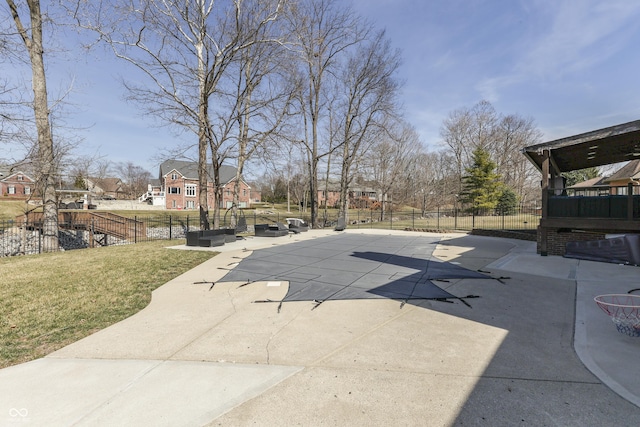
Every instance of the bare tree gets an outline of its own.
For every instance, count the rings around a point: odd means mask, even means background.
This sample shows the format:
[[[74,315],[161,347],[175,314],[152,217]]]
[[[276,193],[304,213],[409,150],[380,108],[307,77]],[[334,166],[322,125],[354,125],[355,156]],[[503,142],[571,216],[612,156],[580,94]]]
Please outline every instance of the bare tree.
[[[58,232],[58,211],[55,184],[56,163],[54,142],[52,134],[44,59],[43,28],[43,18],[39,0],[25,0],[25,4],[20,7],[12,0],[6,0],[10,10],[16,30],[24,45],[29,56],[32,74],[33,106],[37,136],[37,149],[34,163],[38,181],[43,200],[43,235],[44,239],[43,250],[48,251],[55,251],[59,249]],[[29,25],[25,27],[22,17],[27,13],[29,17]]]
[[[339,112],[342,119],[342,124],[340,129],[342,150],[342,163],[340,185],[339,215],[348,222],[349,187],[353,178],[352,169],[359,156],[365,156],[369,147],[374,141],[386,117],[394,113],[396,96],[399,87],[395,74],[400,64],[400,52],[391,48],[390,42],[385,36],[384,31],[380,31],[371,37],[371,39],[355,48],[347,61],[340,81],[343,82],[340,92],[344,94]]]
[[[385,136],[379,139],[366,158],[370,175],[378,191],[381,211],[379,219],[384,220],[388,204],[397,202],[393,197],[398,194],[400,201],[403,192],[401,186],[406,184],[407,171],[413,170],[423,151],[423,146],[416,131],[411,126],[404,122],[392,124],[386,124]]]
[[[459,109],[450,113],[444,121],[440,131],[440,134],[449,152],[454,163],[455,175],[457,184],[456,193],[462,192],[462,177],[469,157],[469,153],[472,149],[471,144],[468,138],[471,133],[472,123],[472,119],[471,115],[467,109]]]
[[[521,153],[523,147],[536,143],[541,136],[532,119],[527,119],[515,114],[505,116],[498,114],[490,103],[486,101],[482,101],[469,108],[461,108],[450,113],[443,123],[441,130],[441,137],[448,148],[447,151],[454,161],[456,181],[456,194],[461,194],[462,176],[466,167],[470,166],[470,155],[474,150],[479,148],[487,151],[498,166],[498,172],[503,177],[505,183],[515,190],[522,199],[531,181],[533,171],[529,164]]]
[[[224,95],[230,103],[229,108],[222,108],[219,116],[221,121],[235,127],[237,134],[230,155],[236,158],[237,164],[232,207],[233,212],[231,225],[235,226],[236,211],[239,206],[240,185],[245,165],[259,150],[268,151],[267,144],[272,145],[282,140],[279,136],[286,125],[294,92],[290,79],[286,78],[290,65],[282,51],[279,34],[282,30],[277,21],[273,21],[268,25],[260,25],[256,22],[246,23],[247,27],[259,26],[256,38],[263,41],[249,45],[238,55],[231,68],[229,86],[236,90]],[[260,17],[260,14],[247,14],[245,18],[253,20]],[[228,113],[228,119],[222,117]]]
[[[501,118],[496,130],[496,142],[495,159],[497,166],[497,173],[503,177],[504,183],[514,190],[523,202],[527,197],[528,190],[532,185],[533,181],[539,180],[539,175],[532,165],[522,154],[522,148],[538,143],[542,139],[542,134],[531,118],[524,118],[518,115],[509,115]]]
[[[149,181],[151,177],[151,173],[140,166],[136,165],[131,162],[123,162],[115,164],[114,171],[118,174],[120,179],[124,182],[125,186],[124,188],[125,194],[128,198],[134,198],[146,191]]]
[[[326,119],[325,108],[327,101],[327,92],[331,87],[330,81],[332,74],[337,72],[340,60],[349,49],[366,38],[368,29],[351,8],[336,0],[301,0],[291,4],[287,16],[292,35],[291,48],[300,64],[296,77],[300,83],[298,97],[305,136],[302,140],[306,153],[309,176],[309,190],[312,228],[317,226],[318,203],[317,199],[318,187],[318,165],[321,159],[329,154],[335,147],[328,149],[321,146],[322,141],[320,133],[322,120]]]
[[[141,0],[122,0],[118,2],[109,2],[111,14],[115,19],[109,22],[101,2],[90,2],[75,15],[81,24],[98,32],[102,40],[107,42],[116,56],[131,63],[148,78],[149,85],[130,82],[126,84],[131,99],[137,101],[145,110],[165,124],[176,125],[197,135],[200,219],[201,228],[209,228],[208,180],[213,179],[214,199],[214,228],[219,226],[219,203],[222,193],[219,171],[226,154],[223,145],[229,140],[232,128],[227,126],[222,133],[214,131],[210,111],[220,82],[239,53],[252,45],[267,41],[261,39],[263,28],[276,19],[281,11],[283,0],[252,0],[225,2],[210,0]],[[210,151],[213,176],[208,176],[208,151]]]

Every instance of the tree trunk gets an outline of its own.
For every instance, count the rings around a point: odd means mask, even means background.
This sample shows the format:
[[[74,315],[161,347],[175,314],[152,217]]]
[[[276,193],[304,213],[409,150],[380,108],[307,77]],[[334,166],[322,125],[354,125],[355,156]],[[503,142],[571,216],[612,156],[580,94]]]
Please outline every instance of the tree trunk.
[[[198,65],[197,75],[199,88],[199,95],[198,118],[199,125],[198,132],[198,174],[199,196],[200,230],[206,230],[210,229],[209,218],[208,191],[208,185],[209,179],[207,171],[207,146],[208,140],[207,133],[209,129],[208,104],[208,98],[206,84],[206,68],[203,50],[204,47],[201,39],[196,46]]]
[[[47,252],[59,250],[58,229],[58,216],[57,197],[55,189],[55,174],[56,170],[53,138],[51,129],[44,61],[43,55],[44,51],[42,35],[42,18],[39,0],[26,0],[30,13],[31,31],[31,38],[23,25],[16,6],[13,0],[7,0],[10,9],[17,29],[28,51],[30,57],[32,73],[32,86],[34,94],[33,106],[37,135],[37,172],[43,199],[43,251]]]

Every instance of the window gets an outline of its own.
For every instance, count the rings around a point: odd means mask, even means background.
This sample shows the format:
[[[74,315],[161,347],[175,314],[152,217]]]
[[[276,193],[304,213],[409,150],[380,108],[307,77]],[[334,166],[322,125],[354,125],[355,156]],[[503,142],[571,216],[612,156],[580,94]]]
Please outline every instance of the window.
[[[168,190],[168,194],[181,194],[180,187],[169,187]]]
[[[186,202],[186,208],[189,209],[195,209],[195,201],[193,200],[189,200],[187,201]]]
[[[14,186],[8,186],[8,194],[16,194],[16,190]]]
[[[172,200],[172,208],[176,209],[174,208],[176,208],[176,201],[174,200]]]
[[[178,178],[178,174],[176,173],[172,173],[171,175],[171,179],[173,180],[177,180]]]
[[[18,181],[23,181],[24,179],[25,178],[21,175],[18,175],[17,178]]]
[[[627,187],[616,187],[616,194],[619,195],[628,195]]]
[[[190,196],[195,197],[196,195],[196,185],[190,184],[185,186],[185,192],[186,196]]]
[[[246,196],[246,191],[248,190],[244,189],[243,190],[243,196]]]
[[[24,194],[26,195],[30,195],[31,193],[31,188],[27,186],[28,187],[24,187]]]

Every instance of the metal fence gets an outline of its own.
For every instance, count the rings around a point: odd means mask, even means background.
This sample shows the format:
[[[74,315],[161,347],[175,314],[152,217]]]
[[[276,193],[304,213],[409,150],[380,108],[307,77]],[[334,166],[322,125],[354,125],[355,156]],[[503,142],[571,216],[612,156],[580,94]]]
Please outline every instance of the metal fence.
[[[136,215],[120,223],[106,213],[103,217],[93,217],[90,222],[65,219],[59,223],[58,241],[60,250],[68,250],[104,246],[128,244],[152,240],[175,239],[185,238],[186,232],[200,230],[199,217],[196,212],[192,215],[178,214],[162,214]],[[452,230],[469,231],[473,229],[502,230],[535,230],[539,222],[539,216],[535,210],[521,210],[509,215],[490,214],[476,215],[453,209],[449,210],[422,211],[418,209],[397,211],[389,210],[383,213],[379,210],[351,210],[347,222],[347,228],[405,229],[431,231],[443,231]],[[0,257],[41,253],[49,251],[40,226],[36,223],[28,225],[14,221],[0,221]],[[256,224],[286,222],[286,218],[294,217],[309,221],[309,214],[296,212],[284,214],[275,212],[254,210],[243,212],[250,234]],[[318,213],[318,221],[321,227],[335,227],[338,217],[337,211],[325,211],[320,209]],[[221,218],[220,227],[229,227],[230,218]]]

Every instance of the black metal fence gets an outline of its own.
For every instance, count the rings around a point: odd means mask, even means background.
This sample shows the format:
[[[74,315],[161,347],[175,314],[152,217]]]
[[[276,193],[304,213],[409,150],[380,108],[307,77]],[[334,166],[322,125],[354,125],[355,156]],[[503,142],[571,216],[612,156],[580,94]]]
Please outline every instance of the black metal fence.
[[[68,250],[104,246],[128,244],[152,240],[175,239],[185,238],[186,232],[200,230],[199,217],[196,212],[192,215],[179,214],[145,215],[132,216],[126,221],[118,221],[105,213],[104,217],[92,217],[91,222],[67,220],[59,222],[58,244],[60,250]],[[351,210],[347,221],[347,228],[405,229],[433,231],[485,229],[492,230],[535,230],[539,222],[539,216],[535,209],[528,210],[522,209],[511,215],[488,214],[484,215],[476,215],[462,212],[456,209],[428,211],[423,212],[419,209],[403,210],[402,211],[358,210]],[[41,226],[36,223],[30,225],[13,221],[0,221],[0,257],[41,253],[49,251]],[[300,218],[308,222],[310,218],[308,213],[283,213],[253,210],[243,212],[248,228],[248,232],[252,235],[255,224],[286,222],[286,218]],[[332,228],[337,223],[338,215],[336,211],[325,211],[321,209],[318,213],[318,221],[321,227]],[[220,227],[229,227],[230,218],[221,218]]]

